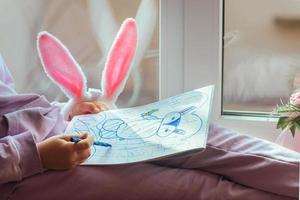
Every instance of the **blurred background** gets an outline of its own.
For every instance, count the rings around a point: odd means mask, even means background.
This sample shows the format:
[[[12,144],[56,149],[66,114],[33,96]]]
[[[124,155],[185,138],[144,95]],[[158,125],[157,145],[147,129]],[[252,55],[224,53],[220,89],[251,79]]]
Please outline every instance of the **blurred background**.
[[[87,77],[89,87],[100,88],[102,70],[109,49],[122,21],[128,17],[133,17],[137,20],[139,35],[139,44],[137,53],[133,64],[134,68],[126,86],[117,103],[120,107],[144,104],[158,100],[159,86],[159,0],[82,0],[78,1],[66,0],[26,0],[0,0],[0,51],[15,79],[17,92],[33,92],[45,95],[49,100],[66,101],[67,99],[57,86],[52,83],[45,74],[38,58],[36,48],[36,36],[39,31],[46,30],[58,37],[70,50],[74,57],[81,66]],[[224,10],[223,107],[224,111],[243,112],[271,112],[277,104],[286,103],[291,93],[300,88],[300,0],[224,0]]]
[[[289,97],[292,92],[300,88],[300,0],[224,0],[224,25],[223,90],[223,107],[224,111],[243,112],[271,112],[275,108],[277,104],[287,103]]]
[[[45,30],[51,33],[61,40],[68,48],[77,62],[81,65],[88,81],[88,87],[100,88],[102,69],[105,63],[106,55],[119,28],[122,22],[125,18],[132,17],[136,19],[138,28],[139,39],[137,52],[133,62],[134,68],[123,92],[120,96],[117,105],[121,107],[139,105],[144,104],[158,100],[159,62],[159,0],[82,0],[78,1],[70,0],[25,0],[0,0],[0,51],[16,82],[16,88],[18,92],[22,92],[29,93],[33,92],[45,95],[49,100],[66,101],[67,99],[57,86],[48,79],[43,70],[37,54],[36,45],[37,32]]]

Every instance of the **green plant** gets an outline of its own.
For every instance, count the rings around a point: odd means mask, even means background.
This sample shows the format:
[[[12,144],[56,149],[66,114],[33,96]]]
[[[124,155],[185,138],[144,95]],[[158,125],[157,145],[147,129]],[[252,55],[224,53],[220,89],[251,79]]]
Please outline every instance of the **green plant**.
[[[300,92],[298,92],[291,95],[289,103],[285,104],[281,106],[277,106],[275,110],[273,111],[279,115],[279,119],[277,123],[277,128],[286,129],[284,128],[289,128],[293,136],[294,137],[296,129],[300,129]]]

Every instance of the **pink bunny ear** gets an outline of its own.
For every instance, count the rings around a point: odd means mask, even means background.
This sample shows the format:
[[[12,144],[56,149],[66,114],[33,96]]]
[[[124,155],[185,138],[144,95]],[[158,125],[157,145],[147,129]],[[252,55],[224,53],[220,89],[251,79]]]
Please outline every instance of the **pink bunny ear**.
[[[86,80],[84,75],[81,70],[79,65],[74,59],[66,47],[56,38],[52,35],[46,32],[41,32],[38,36],[37,46],[39,54],[43,67],[50,79],[60,86],[68,97],[79,99],[83,97],[86,90]]]
[[[136,51],[137,43],[137,29],[136,24],[134,19],[130,18],[124,21],[114,41],[109,53],[103,73],[102,82],[102,89],[105,99],[109,101],[115,101],[124,88],[127,78],[128,80],[129,73],[131,69],[131,64]]]

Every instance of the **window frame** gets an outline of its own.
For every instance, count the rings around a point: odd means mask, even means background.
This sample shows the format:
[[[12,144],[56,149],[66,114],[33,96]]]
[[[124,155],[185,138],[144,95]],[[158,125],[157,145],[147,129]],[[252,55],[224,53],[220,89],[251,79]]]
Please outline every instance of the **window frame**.
[[[223,41],[223,16],[224,0],[199,0],[195,1],[189,0],[161,0],[160,3],[160,25],[161,29],[160,42],[160,57],[159,82],[160,87],[159,98],[161,99],[186,91],[212,84],[215,85],[214,107],[213,110],[212,121],[228,128],[236,130],[244,134],[248,134],[272,141],[274,141],[280,132],[276,127],[276,118],[272,117],[259,117],[251,115],[228,115],[222,112],[222,85]]]

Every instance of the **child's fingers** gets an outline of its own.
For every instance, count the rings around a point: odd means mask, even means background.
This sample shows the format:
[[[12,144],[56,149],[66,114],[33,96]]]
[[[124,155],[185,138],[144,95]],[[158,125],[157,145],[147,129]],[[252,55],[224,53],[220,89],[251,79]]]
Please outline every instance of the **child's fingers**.
[[[80,102],[82,103],[78,103],[73,109],[71,113],[71,115],[72,117],[76,115],[88,114],[92,114],[95,113],[100,112],[98,108],[91,102]]]
[[[71,134],[61,135],[60,138],[66,140],[67,141],[71,141],[72,136],[73,138],[77,138],[84,139],[88,137],[88,134],[86,133],[82,133],[80,134]]]
[[[90,114],[94,114],[107,110],[107,107],[102,103],[98,101],[94,101],[90,102],[81,102],[76,105],[72,110],[70,113],[70,119],[72,119],[75,115]]]
[[[78,152],[77,156],[77,160],[76,158],[78,164],[79,164],[83,162],[91,155],[91,151],[90,150],[86,150],[84,151]]]
[[[81,112],[89,114],[95,114],[106,110],[106,108],[102,103],[95,101],[93,102],[84,102],[82,107],[81,108]]]
[[[97,107],[93,102],[84,102],[80,105],[79,110],[79,112],[82,114],[91,114],[100,112],[100,111]]]
[[[100,112],[105,111],[107,110],[107,106],[101,102],[97,101],[94,102],[97,107],[100,111]]]
[[[93,144],[94,140],[92,136],[90,135],[88,135],[87,138],[84,139],[77,143],[76,143],[74,147],[76,151],[82,151],[90,148]]]
[[[78,134],[81,139],[85,139],[90,135],[87,133],[80,133],[82,134]]]

